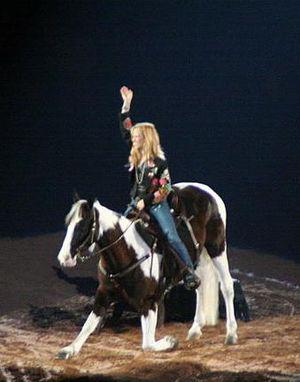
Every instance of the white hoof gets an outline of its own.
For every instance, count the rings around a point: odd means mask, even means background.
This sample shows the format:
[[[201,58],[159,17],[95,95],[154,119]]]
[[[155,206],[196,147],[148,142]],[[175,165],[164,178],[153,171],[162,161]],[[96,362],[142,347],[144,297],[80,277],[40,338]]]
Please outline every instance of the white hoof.
[[[188,333],[187,340],[190,341],[194,341],[198,339],[199,339],[202,334],[202,332],[200,326],[196,324],[193,324],[193,325],[190,329]]]
[[[61,359],[65,360],[71,358],[77,354],[77,352],[75,352],[74,347],[70,345],[60,350],[56,357],[57,359]]]
[[[228,345],[233,345],[237,343],[238,337],[236,334],[231,334],[233,335],[227,335],[226,339],[225,340],[225,344]]]
[[[178,341],[175,337],[171,336],[166,336],[160,340],[155,342],[153,345],[149,346],[144,346],[143,349],[145,351],[153,351],[158,352],[169,351],[173,350],[177,347],[179,342]]]
[[[173,350],[178,347],[179,342],[178,339],[177,339],[173,336],[166,336],[165,339],[168,344],[169,342],[169,348],[165,350]]]

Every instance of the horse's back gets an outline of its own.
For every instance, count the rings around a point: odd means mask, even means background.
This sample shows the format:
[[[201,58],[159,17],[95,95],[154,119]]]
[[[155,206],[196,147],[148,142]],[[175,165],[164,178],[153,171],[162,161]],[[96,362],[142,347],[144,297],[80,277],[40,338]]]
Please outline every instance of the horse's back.
[[[224,202],[218,194],[208,186],[200,183],[190,182],[192,183],[183,182],[174,184],[175,191],[178,196],[178,210],[190,220],[195,237],[201,249],[204,245],[205,246],[211,258],[221,255],[224,251],[226,246],[226,210]]]
[[[224,203],[222,199],[213,189],[206,185],[201,183],[193,182],[180,182],[173,185],[174,189],[178,192],[179,197],[184,204],[187,211],[194,209],[198,210],[194,212],[202,213],[206,213],[209,207],[211,209],[211,213],[219,214],[222,220],[224,225],[226,225],[226,208]]]

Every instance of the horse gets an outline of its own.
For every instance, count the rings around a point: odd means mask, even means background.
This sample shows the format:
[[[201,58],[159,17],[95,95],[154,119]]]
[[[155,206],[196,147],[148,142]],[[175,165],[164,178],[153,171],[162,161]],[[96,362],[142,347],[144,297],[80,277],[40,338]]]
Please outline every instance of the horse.
[[[84,199],[75,200],[65,219],[67,230],[63,243],[58,255],[58,260],[63,267],[75,267],[84,249],[99,254],[98,275],[99,283],[93,307],[79,334],[71,344],[61,349],[56,357],[63,359],[67,359],[78,354],[87,339],[104,321],[107,310],[113,302],[120,300],[120,296],[141,315],[142,351],[167,351],[177,348],[178,342],[174,336],[166,336],[157,341],[155,337],[158,306],[170,284],[164,276],[161,264],[166,256],[159,252],[159,246],[150,247],[138,231],[136,222],[100,204],[97,198],[92,204]],[[179,183],[172,185],[177,195],[174,209],[179,210],[190,233],[190,242],[186,244],[196,267],[195,271],[202,283],[196,290],[196,309],[194,319],[187,335],[187,340],[196,340],[201,336],[203,325],[216,325],[218,318],[219,283],[224,298],[226,309],[226,333],[225,344],[236,344],[238,336],[233,301],[234,296],[233,281],[229,271],[226,243],[226,209],[221,197],[208,186],[198,183]],[[179,268],[173,281],[180,282],[182,275]]]

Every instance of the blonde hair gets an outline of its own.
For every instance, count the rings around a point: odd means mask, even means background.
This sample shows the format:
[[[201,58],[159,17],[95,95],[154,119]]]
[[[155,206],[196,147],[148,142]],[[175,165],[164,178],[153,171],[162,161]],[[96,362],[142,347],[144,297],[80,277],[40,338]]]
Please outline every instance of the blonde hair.
[[[141,122],[143,123],[138,123],[134,125],[131,129],[131,136],[135,132],[137,132],[143,136],[144,140],[142,149],[132,146],[130,154],[129,159],[130,164],[135,167],[139,165],[143,156],[147,160],[152,160],[157,157],[160,157],[161,159],[165,159],[165,155],[163,150],[160,144],[160,139],[157,131],[154,124],[146,122]]]

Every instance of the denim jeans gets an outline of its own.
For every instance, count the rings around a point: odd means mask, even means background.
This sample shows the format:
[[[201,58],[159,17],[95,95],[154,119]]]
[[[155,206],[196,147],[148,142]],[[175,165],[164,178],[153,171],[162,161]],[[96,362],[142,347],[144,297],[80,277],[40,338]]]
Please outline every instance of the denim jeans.
[[[190,257],[186,247],[180,238],[177,232],[175,224],[168,204],[166,200],[149,208],[149,211],[152,217],[154,217],[168,241],[171,246],[178,254],[181,259],[189,268],[193,269],[193,264]]]

